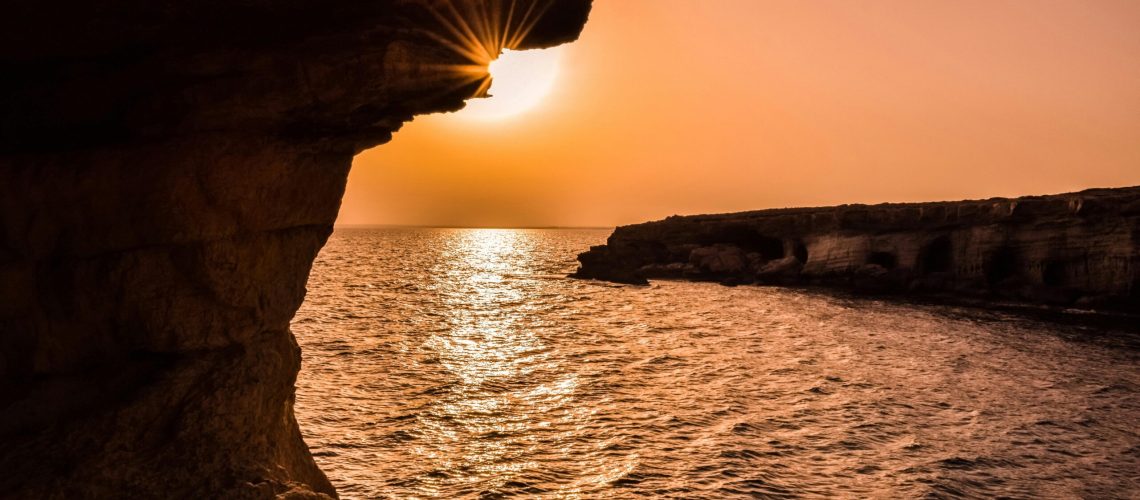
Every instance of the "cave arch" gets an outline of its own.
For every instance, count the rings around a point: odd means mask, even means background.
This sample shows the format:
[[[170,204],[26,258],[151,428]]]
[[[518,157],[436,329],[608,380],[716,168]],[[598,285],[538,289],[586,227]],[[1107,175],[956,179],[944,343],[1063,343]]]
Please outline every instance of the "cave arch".
[[[295,381],[302,360],[289,323],[304,298],[311,264],[333,229],[354,154],[389,141],[394,131],[415,115],[458,110],[486,80],[465,49],[436,34],[446,24],[434,1],[366,2],[239,2],[174,0],[167,2],[66,1],[6,10],[7,55],[1,63],[7,106],[0,106],[0,258],[1,336],[0,361],[0,495],[21,498],[121,497],[166,498],[315,498],[336,492],[310,455],[293,413]],[[517,12],[539,12],[512,49],[542,48],[576,40],[589,14],[592,0],[519,0]],[[492,6],[490,0],[463,0],[448,14],[473,23]]]

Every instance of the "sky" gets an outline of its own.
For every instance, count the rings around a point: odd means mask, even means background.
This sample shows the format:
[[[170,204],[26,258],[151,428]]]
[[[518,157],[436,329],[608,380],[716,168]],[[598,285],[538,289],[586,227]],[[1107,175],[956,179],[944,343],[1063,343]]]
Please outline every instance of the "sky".
[[[524,113],[496,119],[453,113],[417,117],[386,144],[356,156],[338,224],[500,227],[615,226],[683,214],[716,213],[794,206],[948,200],[1052,193],[1140,184],[1140,0],[817,0],[812,2],[755,0],[598,0],[580,40],[557,50],[556,64],[541,66],[549,91]]]

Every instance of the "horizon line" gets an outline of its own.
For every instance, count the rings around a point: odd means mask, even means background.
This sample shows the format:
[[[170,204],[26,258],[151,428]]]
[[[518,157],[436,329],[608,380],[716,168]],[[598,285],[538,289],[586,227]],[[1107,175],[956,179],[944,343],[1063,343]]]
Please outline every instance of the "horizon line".
[[[619,226],[613,225],[591,226],[560,226],[556,225],[540,226],[520,226],[468,225],[451,225],[447,224],[435,225],[399,224],[334,224],[334,229],[533,229],[613,229]]]

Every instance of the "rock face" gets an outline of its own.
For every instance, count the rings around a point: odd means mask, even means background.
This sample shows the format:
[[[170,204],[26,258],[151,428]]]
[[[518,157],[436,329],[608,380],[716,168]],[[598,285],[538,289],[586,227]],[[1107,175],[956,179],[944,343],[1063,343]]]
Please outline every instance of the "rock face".
[[[354,153],[384,142],[414,114],[458,109],[488,78],[468,49],[506,27],[521,38],[517,48],[544,47],[576,39],[589,12],[591,0],[203,0],[52,0],[0,6],[0,319],[0,496],[20,498],[293,498],[335,496],[335,491],[309,455],[292,413],[294,385],[301,358],[288,324],[303,299],[311,262],[331,232]]]
[[[1061,195],[939,203],[863,205],[768,210],[735,214],[671,217],[664,220],[617,228],[607,242],[579,256],[581,267],[573,276],[629,283],[645,283],[647,279],[689,279],[719,281],[729,284],[824,285],[878,293],[924,293],[989,300],[994,299],[1140,312],[1140,187],[1094,190]]]

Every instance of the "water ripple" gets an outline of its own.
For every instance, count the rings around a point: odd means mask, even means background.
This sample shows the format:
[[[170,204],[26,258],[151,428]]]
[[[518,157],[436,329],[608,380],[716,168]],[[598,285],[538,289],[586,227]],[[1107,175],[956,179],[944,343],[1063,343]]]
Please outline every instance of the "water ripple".
[[[315,264],[306,301],[292,326],[304,351],[296,405],[298,420],[316,459],[345,498],[527,498],[920,497],[1128,497],[1138,495],[1140,386],[1135,339],[1117,343],[1115,335],[1089,336],[1077,326],[1059,326],[996,313],[859,300],[783,289],[663,282],[644,288],[563,279],[577,252],[604,241],[607,231],[391,230],[337,230]]]

